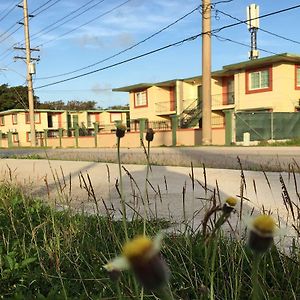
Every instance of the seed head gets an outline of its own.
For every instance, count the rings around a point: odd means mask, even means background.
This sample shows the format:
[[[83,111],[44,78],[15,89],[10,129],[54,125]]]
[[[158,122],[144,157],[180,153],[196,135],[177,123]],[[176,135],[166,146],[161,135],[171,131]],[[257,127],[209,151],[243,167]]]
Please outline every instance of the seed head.
[[[125,136],[125,134],[127,127],[123,124],[118,124],[116,127],[116,136],[119,138],[121,138]]]
[[[155,132],[154,131],[152,128],[148,128],[146,134],[146,140],[150,142],[153,141]]]

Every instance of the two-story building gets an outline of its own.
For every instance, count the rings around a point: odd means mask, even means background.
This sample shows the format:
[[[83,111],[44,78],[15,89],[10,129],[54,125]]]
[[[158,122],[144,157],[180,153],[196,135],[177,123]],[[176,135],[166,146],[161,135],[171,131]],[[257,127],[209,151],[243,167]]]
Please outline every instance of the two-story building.
[[[115,130],[115,125],[117,121],[127,124],[129,110],[119,109],[121,110],[97,110],[75,111],[59,110],[35,109],[34,115],[35,119],[35,126],[37,138],[39,145],[42,145],[42,140],[45,134],[49,137],[58,137],[61,128],[64,136],[70,136],[74,134],[74,129],[79,127],[81,135],[94,135],[95,125],[96,123],[99,131],[108,132]],[[6,135],[11,132],[12,138],[12,143],[16,146],[30,146],[30,120],[29,111],[22,109],[14,109],[0,112],[0,133]]]
[[[281,54],[224,66],[221,70],[212,72],[211,86],[212,120],[212,128],[224,127],[229,114],[233,120],[233,114],[242,111],[254,111],[293,112],[298,111],[300,98],[300,56],[286,53]],[[202,95],[202,76],[197,76],[189,78],[177,79],[155,83],[142,83],[113,89],[113,91],[129,92],[130,116],[132,121],[145,118],[151,121],[165,122],[170,120],[171,116],[177,115],[179,122],[179,127],[185,128],[190,127],[201,127]]]

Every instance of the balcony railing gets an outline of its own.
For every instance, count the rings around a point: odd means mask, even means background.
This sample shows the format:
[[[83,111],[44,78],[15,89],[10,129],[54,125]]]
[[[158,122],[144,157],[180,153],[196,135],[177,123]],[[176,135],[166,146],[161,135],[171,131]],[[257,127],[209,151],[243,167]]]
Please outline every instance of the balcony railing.
[[[174,112],[176,109],[176,102],[174,101],[165,101],[161,102],[157,102],[155,105],[155,112],[159,114],[166,113]]]
[[[234,93],[221,93],[223,94],[218,94],[212,95],[212,107],[227,105],[231,105],[235,103],[235,100]]]

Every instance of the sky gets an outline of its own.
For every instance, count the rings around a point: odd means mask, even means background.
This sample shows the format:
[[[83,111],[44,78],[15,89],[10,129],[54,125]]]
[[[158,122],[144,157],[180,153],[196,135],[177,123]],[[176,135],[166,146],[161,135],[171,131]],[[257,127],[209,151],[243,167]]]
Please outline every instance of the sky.
[[[32,52],[32,57],[40,56],[40,60],[37,64],[33,83],[35,91],[41,102],[60,100],[89,100],[96,101],[99,107],[106,107],[114,105],[123,105],[128,103],[128,93],[112,92],[114,88],[145,82],[155,82],[201,75],[201,37],[132,61],[76,79],[41,88],[41,86],[65,79],[114,64],[201,33],[201,9],[194,10],[201,5],[201,1],[187,0],[47,0],[27,0],[29,13],[37,16],[30,18],[29,27],[31,39],[31,48],[39,48],[39,52]],[[13,50],[13,46],[24,47],[24,28],[16,23],[23,18],[23,9],[15,7],[19,0],[1,0],[0,5],[0,84],[7,84],[13,86],[26,84],[26,63],[22,60],[14,60],[14,56],[24,56],[23,50]],[[260,28],[296,41],[292,42],[258,30],[258,48],[261,48],[260,57],[270,56],[274,53],[291,53],[300,54],[300,38],[299,34],[300,22],[300,7],[292,10],[264,18],[260,20]],[[222,30],[217,33],[218,37],[212,36],[212,70],[219,70],[225,65],[248,60],[250,35],[245,23]],[[212,0],[214,4],[212,12],[212,30],[238,22],[220,12],[224,12],[238,19],[246,20],[246,6],[254,2],[259,5],[261,15],[297,5],[300,1],[285,1],[263,0],[258,1],[236,0],[229,1]],[[165,30],[137,46],[102,63],[97,63],[143,40],[189,13],[190,14]],[[241,45],[224,39],[232,40],[246,45]],[[71,74],[60,76],[59,75],[72,72]],[[93,63],[94,67],[86,67]]]

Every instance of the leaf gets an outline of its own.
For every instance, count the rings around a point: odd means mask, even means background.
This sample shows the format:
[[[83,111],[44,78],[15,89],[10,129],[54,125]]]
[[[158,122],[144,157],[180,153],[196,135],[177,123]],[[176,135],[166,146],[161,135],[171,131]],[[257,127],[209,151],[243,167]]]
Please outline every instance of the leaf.
[[[35,261],[36,261],[36,257],[29,257],[31,258],[26,258],[26,259],[22,261],[21,266],[21,268],[23,268]]]

